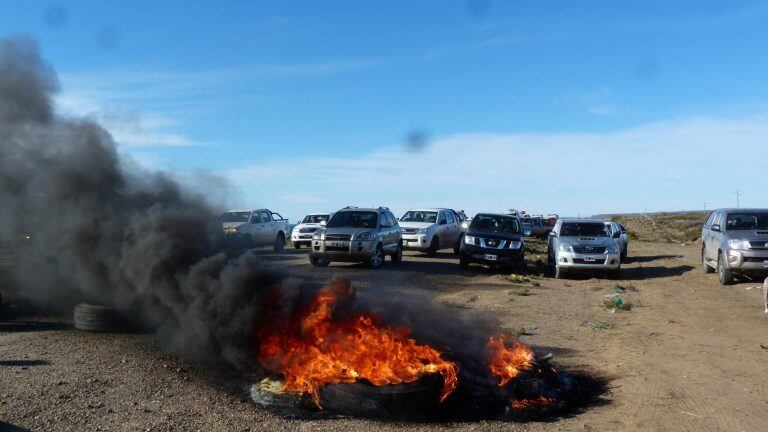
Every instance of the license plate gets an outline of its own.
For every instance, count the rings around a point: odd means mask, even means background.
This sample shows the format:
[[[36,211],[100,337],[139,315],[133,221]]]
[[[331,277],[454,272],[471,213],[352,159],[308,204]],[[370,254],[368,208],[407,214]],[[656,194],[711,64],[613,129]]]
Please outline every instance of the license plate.
[[[596,259],[591,257],[585,257],[584,260],[586,262],[596,262]]]
[[[346,247],[347,245],[343,242],[330,242],[329,246],[334,247]]]
[[[490,254],[486,254],[485,256],[485,260],[490,261],[497,261],[497,255]]]

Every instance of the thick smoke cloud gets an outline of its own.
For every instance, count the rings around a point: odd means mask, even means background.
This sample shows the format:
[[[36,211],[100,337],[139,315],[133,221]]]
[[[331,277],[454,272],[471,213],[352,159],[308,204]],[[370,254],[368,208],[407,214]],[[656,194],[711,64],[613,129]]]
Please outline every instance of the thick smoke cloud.
[[[35,42],[23,36],[0,41],[0,240],[13,246],[17,254],[13,287],[23,296],[43,304],[67,307],[78,301],[106,302],[132,308],[173,346],[197,357],[221,357],[241,367],[252,361],[248,346],[252,324],[258,313],[259,296],[278,281],[250,253],[233,260],[216,251],[220,232],[216,209],[201,196],[188,192],[166,174],[142,170],[121,159],[109,134],[93,120],[64,118],[56,114],[51,100],[59,87],[54,71],[40,56]]]

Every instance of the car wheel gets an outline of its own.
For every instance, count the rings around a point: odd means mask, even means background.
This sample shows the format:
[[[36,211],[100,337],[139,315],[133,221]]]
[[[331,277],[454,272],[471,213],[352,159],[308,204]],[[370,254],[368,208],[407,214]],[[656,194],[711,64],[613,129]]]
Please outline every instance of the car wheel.
[[[566,270],[560,267],[555,265],[554,272],[554,278],[557,279],[561,279],[565,278],[566,272]]]
[[[276,237],[275,242],[273,248],[275,252],[277,252],[282,251],[285,245],[285,238],[283,234],[279,233]]]
[[[301,248],[301,244],[299,243],[294,242],[293,245],[295,249],[299,249]]]
[[[458,255],[459,254],[460,254],[462,244],[464,239],[464,235],[462,234],[459,236],[458,243],[454,248],[454,254]]]
[[[467,258],[463,255],[461,255],[459,261],[460,268],[464,270],[469,269],[469,267],[470,263],[468,258]]]
[[[329,265],[331,261],[327,258],[316,255],[310,255],[309,258],[311,264],[316,267],[325,267]]]
[[[368,263],[369,267],[374,268],[380,268],[384,261],[384,253],[383,249],[381,245],[377,245],[374,255],[369,258]]]
[[[392,262],[397,264],[398,263],[402,262],[403,254],[403,248],[401,243],[399,243],[396,252],[391,256]]]
[[[702,269],[705,274],[710,274],[716,271],[713,269],[708,263],[707,265],[705,258],[706,254],[706,250],[702,249],[701,261],[702,265]]]
[[[721,252],[718,257],[718,265],[719,281],[721,285],[729,285],[733,283],[734,279],[733,272],[725,267],[724,262],[724,258]]]
[[[626,260],[626,259],[628,255],[628,248],[625,246],[621,252],[620,257],[620,258],[622,261]]]
[[[439,248],[439,240],[437,236],[434,236],[431,241],[429,249],[428,248],[427,255],[430,257],[435,257]]]

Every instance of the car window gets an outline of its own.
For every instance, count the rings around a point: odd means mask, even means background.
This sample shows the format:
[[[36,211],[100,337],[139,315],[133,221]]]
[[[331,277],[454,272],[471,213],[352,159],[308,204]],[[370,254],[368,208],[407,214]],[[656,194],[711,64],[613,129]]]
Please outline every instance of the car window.
[[[712,225],[714,218],[716,212],[711,212],[708,217],[705,223],[705,227],[709,227]]]
[[[447,217],[447,221],[449,224],[453,224],[455,221],[455,219],[452,211],[447,211],[446,213]]]
[[[261,223],[261,218],[258,213],[259,212],[254,212],[256,213],[253,213],[250,219],[250,223],[254,224],[257,223]]]
[[[326,226],[330,228],[337,227],[370,228],[376,228],[378,225],[378,213],[370,211],[343,211],[334,214],[328,222]]]
[[[724,212],[717,212],[717,213],[714,220],[713,225],[718,224],[716,225],[720,225],[721,229],[723,224],[722,221],[724,214]]]
[[[562,224],[560,235],[563,236],[577,236],[600,237],[608,236],[608,231],[604,224],[601,223],[587,222],[582,223],[578,222],[567,222]]]
[[[437,212],[423,211],[408,211],[401,217],[400,222],[418,222],[435,223],[437,219]]]
[[[387,214],[388,213],[381,213],[380,218],[381,216],[381,227],[390,227],[393,225],[392,224]]]
[[[221,215],[221,221],[224,223],[247,222],[250,214],[250,212],[226,212]]]
[[[302,223],[319,223],[323,221],[328,221],[329,217],[329,215],[325,214],[322,214],[318,215],[307,215],[302,221]]]
[[[520,233],[521,231],[519,220],[515,216],[497,215],[476,215],[472,220],[470,226],[470,230],[487,230],[508,233]]]
[[[260,214],[262,222],[269,222],[271,221],[271,217],[269,213],[270,212],[265,211],[259,211]]]
[[[392,213],[388,212],[387,211],[387,215],[390,221],[392,226],[398,226],[398,222],[394,215]]]
[[[441,211],[439,215],[438,224],[443,224],[447,222],[445,212]]]
[[[768,213],[762,212],[749,212],[737,213],[728,213],[724,229],[729,231],[734,230],[734,231],[743,230],[764,230],[768,229]]]

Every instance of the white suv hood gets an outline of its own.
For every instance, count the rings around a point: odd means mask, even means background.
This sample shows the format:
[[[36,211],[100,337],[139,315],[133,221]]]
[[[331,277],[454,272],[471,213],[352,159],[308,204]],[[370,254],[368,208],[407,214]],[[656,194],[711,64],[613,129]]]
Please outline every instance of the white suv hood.
[[[418,228],[416,229],[424,228],[428,228],[433,226],[437,224],[434,223],[424,222],[400,222],[398,223],[401,228]]]
[[[322,224],[318,223],[300,223],[295,226],[295,228],[320,228]]]

